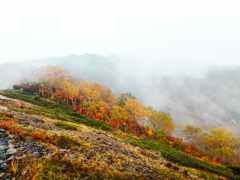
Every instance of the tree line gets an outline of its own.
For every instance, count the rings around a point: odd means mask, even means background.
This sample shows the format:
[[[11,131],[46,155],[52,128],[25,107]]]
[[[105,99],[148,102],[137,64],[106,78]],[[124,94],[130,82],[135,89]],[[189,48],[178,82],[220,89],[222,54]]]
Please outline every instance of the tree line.
[[[175,147],[187,153],[198,157],[207,160],[217,163],[232,163],[236,164],[240,163],[240,140],[233,132],[226,128],[222,127],[218,129],[211,129],[207,132],[198,127],[191,125],[181,126],[177,126],[169,114],[151,107],[146,107],[138,101],[136,97],[129,92],[123,93],[117,98],[111,89],[96,82],[86,81],[78,79],[74,79],[71,75],[60,67],[48,67],[48,72],[47,77],[36,82],[22,82],[21,85],[15,85],[12,87],[16,90],[29,95],[33,95],[37,98],[43,98],[52,100],[74,109],[82,114],[89,116],[97,120],[103,121],[110,124],[123,131],[133,133],[139,136],[144,136],[150,139],[154,139]],[[171,134],[176,130],[180,129],[179,138],[172,137]]]

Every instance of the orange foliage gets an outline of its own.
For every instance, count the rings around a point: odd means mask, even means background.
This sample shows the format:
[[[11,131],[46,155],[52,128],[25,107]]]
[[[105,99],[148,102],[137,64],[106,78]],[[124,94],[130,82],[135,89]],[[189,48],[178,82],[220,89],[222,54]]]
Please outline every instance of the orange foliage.
[[[140,126],[139,123],[147,125],[145,124],[149,117],[146,114],[146,108],[138,101],[135,98],[129,97],[126,99],[126,103],[122,106],[117,106],[118,100],[115,95],[110,88],[105,87],[97,82],[79,81],[74,81],[69,74],[59,67],[47,67],[48,77],[37,87],[33,85],[29,85],[28,83],[23,83],[22,86],[28,88],[28,93],[38,92],[41,97],[50,99],[74,109],[82,114],[93,118],[94,119],[103,121],[108,123],[115,122],[111,125],[113,125],[120,128],[125,131],[131,132],[141,137],[144,133],[148,138],[154,138],[155,130],[157,129],[149,129],[146,131],[144,126]],[[34,137],[39,138],[35,134]],[[168,115],[165,116],[168,118]]]
[[[7,130],[9,129],[9,124],[3,123],[1,123],[0,126],[0,128]]]
[[[32,138],[38,140],[45,140],[46,139],[46,135],[43,133],[39,132],[35,132],[32,134]]]
[[[23,131],[15,127],[11,128],[10,127],[10,131],[13,133],[15,133],[19,134],[23,132]]]
[[[149,137],[152,137],[153,133],[154,133],[152,129],[149,129],[149,131],[147,133]]]

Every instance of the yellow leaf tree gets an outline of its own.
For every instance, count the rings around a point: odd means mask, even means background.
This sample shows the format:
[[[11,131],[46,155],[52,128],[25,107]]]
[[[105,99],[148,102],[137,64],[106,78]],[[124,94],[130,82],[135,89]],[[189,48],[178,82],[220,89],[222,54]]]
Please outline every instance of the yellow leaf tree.
[[[236,148],[236,141],[237,139],[235,134],[227,128],[223,127],[218,128],[220,129],[211,129],[209,130],[210,134],[209,136],[205,136],[205,142],[207,147],[208,147],[210,154],[213,159],[214,160],[218,160],[221,162],[225,162],[230,160],[231,159],[234,152],[234,148]]]

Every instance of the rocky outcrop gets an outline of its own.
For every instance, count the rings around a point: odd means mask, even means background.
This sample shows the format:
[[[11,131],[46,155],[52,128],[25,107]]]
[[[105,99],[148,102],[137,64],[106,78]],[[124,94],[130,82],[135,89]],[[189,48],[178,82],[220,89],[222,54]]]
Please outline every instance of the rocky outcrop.
[[[17,161],[17,159],[24,158],[28,155],[31,154],[37,158],[44,157],[42,156],[47,156],[49,153],[47,149],[44,145],[37,143],[25,140],[21,141],[18,140],[18,135],[15,134],[5,135],[5,131],[4,129],[0,129],[0,179],[4,179],[5,176],[7,176],[7,172],[9,168],[11,165],[12,161]],[[25,173],[23,172],[17,172],[20,173]],[[17,177],[14,178],[18,179]]]

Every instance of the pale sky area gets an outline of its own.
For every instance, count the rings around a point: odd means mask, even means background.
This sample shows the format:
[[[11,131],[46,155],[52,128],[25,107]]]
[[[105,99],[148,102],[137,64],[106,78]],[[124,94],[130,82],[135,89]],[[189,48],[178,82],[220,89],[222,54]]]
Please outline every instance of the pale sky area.
[[[179,64],[240,65],[240,0],[203,0],[199,1],[189,0],[172,0],[168,1],[156,0],[76,0],[43,0],[39,1],[31,0],[0,0],[0,63],[11,61],[17,62],[30,59],[36,59],[55,56],[65,56],[71,54],[77,54],[90,53],[102,55],[115,55],[143,62],[143,65],[149,63],[160,66],[162,62],[178,65]]]

